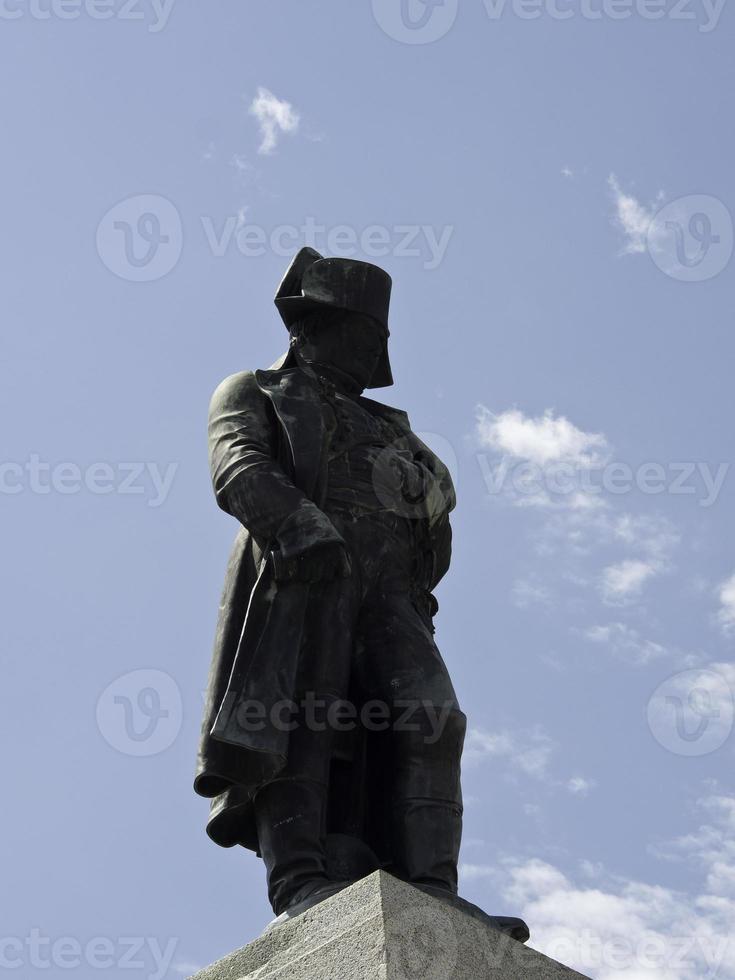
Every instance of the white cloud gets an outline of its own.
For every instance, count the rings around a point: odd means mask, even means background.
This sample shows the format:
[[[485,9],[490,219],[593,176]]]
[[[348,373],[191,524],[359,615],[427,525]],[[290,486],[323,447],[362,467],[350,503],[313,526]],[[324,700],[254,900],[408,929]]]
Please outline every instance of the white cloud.
[[[665,647],[653,641],[642,638],[638,631],[620,622],[615,622],[605,625],[594,625],[581,633],[584,637],[594,643],[607,646],[615,656],[638,665],[644,665],[652,661],[666,656],[668,652]]]
[[[250,209],[249,205],[242,204],[238,209],[237,214],[236,232],[243,228],[246,222],[247,213]]]
[[[528,416],[518,409],[510,409],[495,415],[482,404],[476,408],[475,444],[491,452],[493,458],[489,461],[486,453],[478,453],[477,458],[489,494],[501,494],[516,506],[567,511],[585,511],[590,513],[606,506],[601,494],[591,483],[583,485],[583,476],[595,467],[602,466],[608,457],[608,444],[603,434],[583,431],[563,416],[557,416],[550,408],[538,417]]]
[[[601,866],[585,860],[580,865],[587,883],[581,886],[552,864],[538,859],[505,861],[495,865],[461,866],[462,875],[470,879],[492,878],[511,907],[531,925],[531,946],[597,980],[698,980],[735,975],[735,797],[713,791],[696,802],[704,821],[695,831],[658,846],[653,853],[668,860],[684,860],[694,865],[703,878],[692,894],[630,878],[606,874]]]
[[[474,727],[468,731],[463,756],[463,763],[468,767],[490,758],[500,758],[510,760],[514,766],[529,776],[536,778],[543,778],[547,775],[549,763],[554,750],[554,743],[548,735],[538,730],[526,733],[513,733],[506,731],[491,733]]]
[[[607,444],[605,437],[601,434],[584,432],[563,416],[554,416],[552,409],[547,409],[542,416],[530,417],[517,409],[510,409],[496,415],[480,404],[477,410],[477,433],[481,445],[519,459],[543,465],[552,462],[565,462],[581,467],[590,467],[602,464]]]
[[[610,604],[619,604],[639,595],[647,581],[662,570],[659,562],[652,560],[645,560],[638,558],[631,558],[614,563],[603,569],[600,587],[604,600]]]
[[[653,558],[665,560],[669,554],[678,544],[680,540],[680,535],[666,518],[659,515],[634,515],[627,513],[617,518],[613,530],[615,539],[634,547]]]
[[[668,520],[659,516],[640,516],[624,514],[614,520],[611,529],[613,542],[620,542],[638,551],[640,555],[614,562],[603,569],[599,586],[604,601],[610,605],[622,605],[638,597],[651,578],[668,570],[670,566],[669,555],[680,542],[680,536]]]
[[[239,175],[246,175],[250,176],[256,173],[255,167],[252,165],[244,154],[235,153],[231,159],[230,163],[233,168],[237,171]]]
[[[618,499],[604,492],[604,473],[613,451],[604,433],[583,430],[566,417],[549,410],[531,417],[515,407],[496,414],[480,403],[476,409],[474,445],[490,452],[477,452],[477,462],[489,496],[495,496],[519,508],[539,514],[541,518],[530,530],[536,552],[533,564],[519,567],[511,593],[512,602],[520,609],[574,603],[563,587],[564,583],[597,592],[607,606],[624,606],[637,600],[651,580],[673,569],[672,555],[681,538],[673,524],[662,515],[622,511]],[[653,644],[638,652],[650,657],[657,653]]]
[[[497,869],[489,865],[466,863],[462,863],[459,869],[459,873],[463,881],[497,877]]]
[[[517,608],[524,609],[534,605],[538,605],[549,606],[551,602],[551,593],[548,588],[528,578],[522,578],[514,581],[511,592],[511,599],[513,603]]]
[[[568,166],[564,166],[561,171],[562,176],[566,177],[566,178],[570,179],[574,177],[574,173]]]
[[[300,117],[289,102],[279,99],[265,87],[259,87],[255,98],[250,106],[249,111],[259,121],[262,140],[258,152],[266,155],[272,153],[276,146],[279,134],[285,132],[293,132],[298,128]]]
[[[643,204],[631,194],[624,192],[616,176],[612,173],[608,179],[608,185],[612,191],[615,208],[613,223],[623,232],[625,240],[621,253],[626,254],[634,254],[646,252],[647,246],[647,237],[649,233],[649,227],[660,206],[664,194],[660,191],[656,201],[647,205]]]
[[[719,586],[719,594],[720,608],[718,614],[719,621],[724,631],[729,633],[735,629],[735,572]]]
[[[508,866],[504,895],[530,925],[532,934],[530,945],[557,960],[598,980],[702,980],[707,977],[730,976],[735,964],[735,942],[731,938],[735,924],[735,905],[707,894],[691,897],[672,889],[623,878],[598,881],[597,887],[577,885],[556,867],[540,859]],[[474,878],[484,877],[476,870]]]
[[[735,797],[713,793],[697,800],[697,807],[705,813],[708,820],[691,833],[651,847],[652,854],[667,860],[681,860],[689,862],[704,872],[707,892],[716,897],[735,899]]]
[[[588,795],[590,791],[596,784],[596,780],[589,780],[581,776],[576,776],[569,779],[566,785],[568,790],[572,795],[581,796],[583,797]]]

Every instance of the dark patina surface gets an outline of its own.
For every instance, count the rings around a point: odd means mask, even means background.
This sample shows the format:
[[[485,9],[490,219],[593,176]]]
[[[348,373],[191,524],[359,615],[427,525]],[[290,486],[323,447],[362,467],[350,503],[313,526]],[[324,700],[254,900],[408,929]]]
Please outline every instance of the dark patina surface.
[[[275,302],[290,332],[290,351],[270,370],[233,374],[216,389],[210,408],[209,436],[212,479],[218,504],[241,523],[226,574],[207,692],[195,785],[197,793],[212,799],[208,835],[221,846],[242,845],[257,851],[265,861],[270,901],[276,913],[291,914],[378,867],[455,902],[462,816],[460,765],[465,723],[446,667],[433,639],[434,588],[449,567],[454,490],[448,469],[412,431],[406,413],[363,396],[363,390],[393,384],[387,346],[390,277],[372,264],[327,258],[302,248],[284,277]],[[518,938],[525,938],[520,920],[507,920]]]

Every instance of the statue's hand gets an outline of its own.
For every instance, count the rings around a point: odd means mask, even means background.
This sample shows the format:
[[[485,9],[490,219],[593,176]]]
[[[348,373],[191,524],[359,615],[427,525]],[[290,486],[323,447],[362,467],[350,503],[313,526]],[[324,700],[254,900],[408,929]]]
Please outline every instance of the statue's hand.
[[[348,577],[351,572],[351,560],[345,548],[341,543],[337,542],[318,546],[285,561],[273,552],[274,575],[277,581],[319,582]]]
[[[396,469],[401,490],[407,502],[416,503],[424,499],[426,492],[425,473],[415,460],[411,451],[395,449],[390,458],[390,462]]]

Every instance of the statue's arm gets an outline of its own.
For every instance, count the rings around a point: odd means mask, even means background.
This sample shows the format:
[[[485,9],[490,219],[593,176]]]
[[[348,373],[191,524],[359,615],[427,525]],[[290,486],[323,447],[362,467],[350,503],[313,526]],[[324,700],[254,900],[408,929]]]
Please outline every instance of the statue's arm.
[[[320,546],[342,543],[342,538],[327,517],[289,478],[277,458],[277,424],[268,410],[268,403],[251,372],[243,372],[225,379],[216,390],[211,400],[209,416],[209,458],[214,492],[219,506],[237,519],[256,537],[286,560]]]

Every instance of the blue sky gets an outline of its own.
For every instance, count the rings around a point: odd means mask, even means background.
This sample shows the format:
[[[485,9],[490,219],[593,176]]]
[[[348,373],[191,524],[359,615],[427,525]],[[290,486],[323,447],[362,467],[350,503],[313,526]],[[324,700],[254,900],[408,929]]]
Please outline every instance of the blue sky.
[[[206,804],[191,792],[192,767],[219,592],[234,525],[213,503],[206,461],[206,408],[212,388],[229,372],[272,364],[286,343],[271,297],[290,255],[311,235],[317,249],[377,261],[394,276],[391,352],[397,384],[380,397],[402,408],[456,472],[454,564],[439,590],[438,638],[470,722],[464,778],[466,813],[461,893],[493,913],[526,915],[537,947],[601,980],[735,978],[735,786],[732,782],[735,596],[732,448],[733,278],[732,12],[723,5],[687,0],[399,3],[169,2],[6,0],[0,5],[4,307],[2,508],[5,516],[2,571],[6,812],[1,846],[4,887],[2,966],[22,975],[96,977],[104,967],[147,978],[183,976],[256,936],[269,918],[261,863],[250,853],[218,850],[204,835]]]

